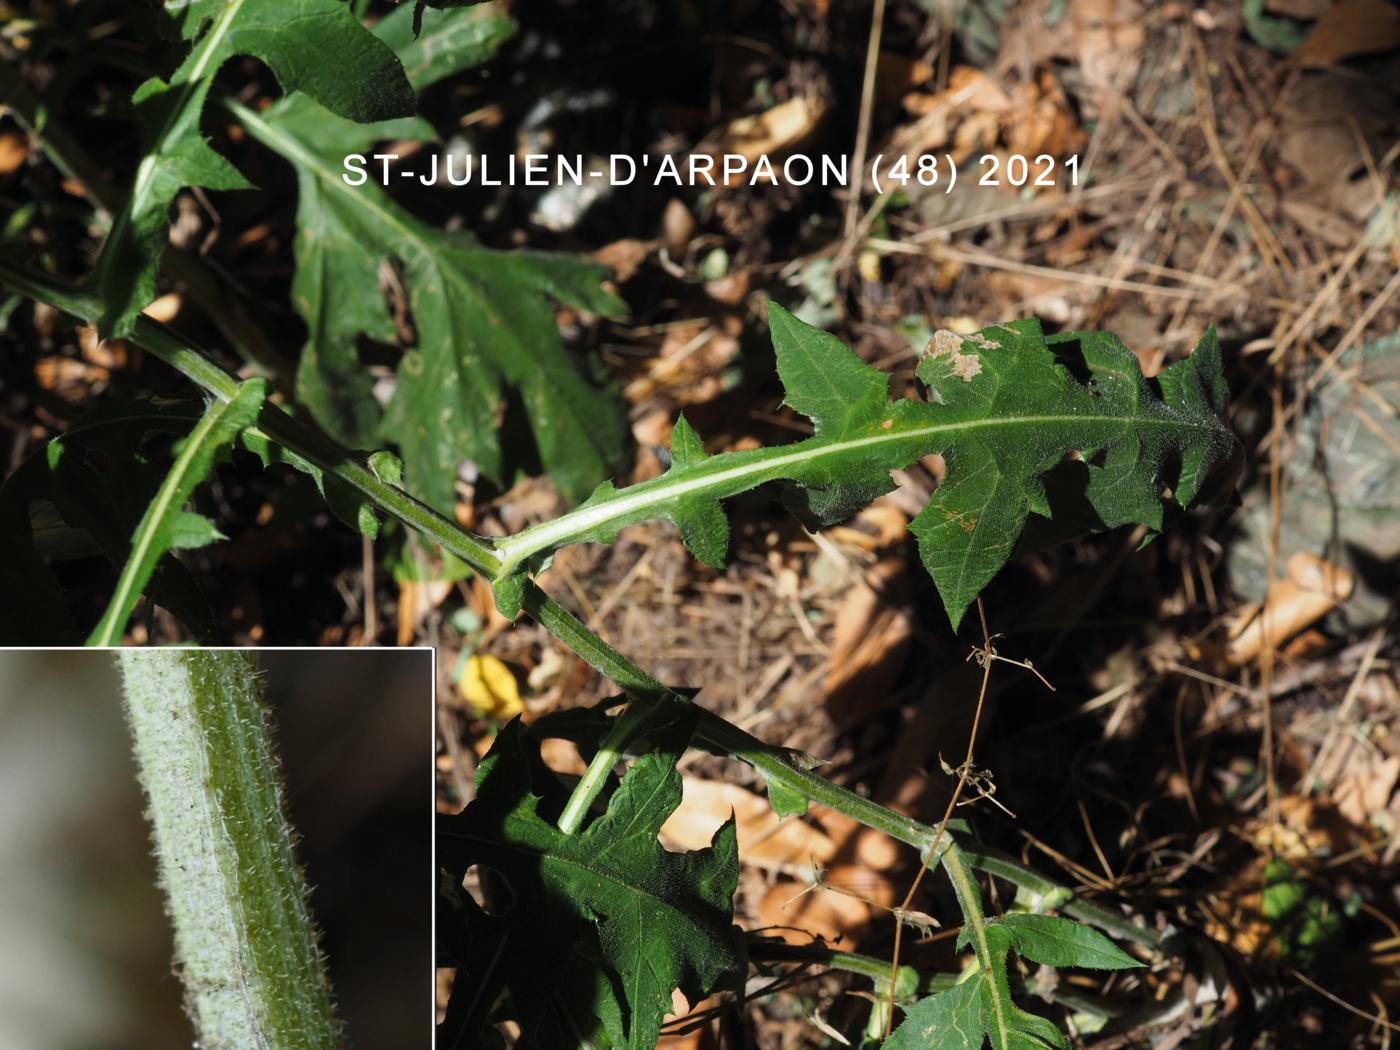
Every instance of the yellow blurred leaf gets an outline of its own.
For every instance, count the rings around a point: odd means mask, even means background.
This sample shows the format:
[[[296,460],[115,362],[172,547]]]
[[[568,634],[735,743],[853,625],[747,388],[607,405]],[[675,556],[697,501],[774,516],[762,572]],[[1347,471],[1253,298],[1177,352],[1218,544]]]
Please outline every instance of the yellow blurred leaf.
[[[512,672],[500,659],[487,654],[474,654],[468,658],[458,685],[463,698],[480,716],[504,720],[520,714],[524,709],[517,682]]]

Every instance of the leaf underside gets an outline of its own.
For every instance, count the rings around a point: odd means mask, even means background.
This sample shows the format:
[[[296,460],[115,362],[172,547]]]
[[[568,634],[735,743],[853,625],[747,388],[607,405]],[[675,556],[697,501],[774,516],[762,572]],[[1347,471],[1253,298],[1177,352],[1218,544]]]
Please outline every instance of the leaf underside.
[[[598,267],[565,254],[491,251],[462,234],[445,233],[418,221],[372,184],[349,188],[338,177],[344,154],[364,151],[386,131],[339,120],[304,99],[290,99],[263,115],[272,145],[296,166],[300,193],[293,298],[311,333],[298,369],[297,392],[323,426],[343,443],[362,448],[382,437],[399,443],[411,489],[428,504],[450,514],[459,465],[469,459],[487,477],[504,480],[500,431],[508,389],[519,391],[543,465],[565,496],[578,496],[620,462],[624,420],[613,397],[589,381],[562,343],[549,304],[550,298],[597,313],[616,314],[620,304],[603,290]],[[376,288],[379,266],[390,258],[400,263],[417,337],[399,365],[395,392],[382,421],[354,343],[360,333],[388,343],[396,334],[383,296],[364,292]],[[425,130],[404,128],[405,136],[422,137]]]
[[[813,436],[792,445],[707,456],[697,435],[682,418],[673,431],[672,465],[663,476],[619,491],[607,482],[573,513],[497,543],[503,565],[497,581],[498,602],[509,607],[522,572],[539,567],[555,549],[578,541],[611,542],[623,526],[653,517],[670,518],[693,556],[713,566],[723,563],[729,532],[720,501],[769,481],[785,482],[787,503],[813,528],[838,521],[894,487],[889,474],[935,452],[943,454],[946,477],[910,526],[954,628],[978,593],[1009,559],[1030,517],[1062,537],[1133,523],[1161,530],[1167,501],[1186,508],[1201,494],[1208,477],[1237,460],[1239,445],[1224,419],[1227,394],[1215,330],[1208,328],[1190,357],[1145,380],[1135,355],[1110,333],[1071,333],[1046,337],[1036,319],[992,326],[966,339],[941,331],[916,368],[928,400],[888,400],[888,376],[867,365],[831,335],[805,324],[774,303],[769,306],[770,327],[787,404],[813,421]]]
[[[489,60],[500,46],[514,35],[516,25],[498,4],[484,4],[467,9],[455,9],[424,12],[415,32],[413,10],[409,4],[402,4],[374,25],[372,32],[397,54],[415,91],[419,91],[462,70],[478,66]]]
[[[492,942],[492,927],[469,909],[464,941],[473,947],[456,980],[466,989],[479,989],[501,967],[529,1046],[576,1046],[581,1035],[602,1046],[653,1048],[676,987],[695,1003],[721,984],[735,982],[744,970],[731,917],[739,864],[734,822],[725,823],[706,850],[672,854],[658,843],[658,830],[681,801],[681,778],[674,765],[692,733],[695,714],[687,703],[675,702],[653,737],[658,749],[637,759],[610,799],[606,811],[577,835],[564,835],[541,813],[542,799],[532,792],[534,779],[549,780],[535,753],[528,755],[518,719],[501,731],[478,773],[477,798],[460,815],[439,818],[439,863],[458,880],[473,863],[481,865],[506,884],[509,914]]]
[[[248,130],[294,165],[299,192],[293,303],[310,331],[297,371],[297,396],[331,435],[350,447],[368,447],[386,439],[400,444],[411,491],[436,509],[451,514],[458,470],[466,460],[492,480],[507,481],[500,434],[510,393],[519,395],[542,464],[566,498],[579,498],[621,463],[625,420],[614,395],[591,381],[562,343],[549,303],[553,300],[598,314],[619,314],[623,304],[603,288],[601,267],[564,253],[489,251],[465,233],[448,233],[424,224],[395,202],[380,185],[377,161],[364,185],[350,186],[341,178],[346,154],[372,154],[375,142],[433,139],[433,129],[418,119],[361,126],[333,115],[306,97],[290,97],[260,115],[244,117]],[[387,18],[376,32],[395,42],[417,76],[427,81],[479,60],[508,34],[494,12],[462,10],[429,15],[423,33],[436,33],[440,47],[457,46],[452,63],[404,30],[407,4]],[[413,329],[386,412],[375,399],[355,342],[362,337],[387,343],[403,338],[378,285],[383,266],[398,265]],[[426,148],[400,167],[426,176],[432,153]]]

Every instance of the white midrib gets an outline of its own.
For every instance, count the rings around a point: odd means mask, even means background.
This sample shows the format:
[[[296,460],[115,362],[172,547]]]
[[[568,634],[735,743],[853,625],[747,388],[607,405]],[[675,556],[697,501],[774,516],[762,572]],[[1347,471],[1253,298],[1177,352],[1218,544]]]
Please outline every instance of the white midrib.
[[[350,199],[354,206],[370,215],[374,221],[394,231],[398,238],[411,244],[419,258],[428,260],[445,284],[455,285],[464,297],[472,297],[475,293],[458,269],[439,260],[440,249],[425,239],[417,229],[403,222],[399,216],[385,207],[371,194],[365,194],[348,185],[313,154],[305,150],[297,140],[265,121],[257,114],[229,98],[225,103],[253,134],[282,155],[286,159],[307,169],[323,184]]]
[[[692,478],[682,478],[628,495],[628,490],[596,507],[584,507],[496,542],[503,575],[509,575],[536,553],[553,548],[608,523],[626,519],[634,512],[711,489],[754,475],[827,456],[893,442],[994,427],[1082,423],[1090,421],[1196,429],[1200,424],[1170,419],[1096,417],[1070,414],[1058,415],[1013,416],[947,423],[835,442],[814,449],[798,450]]]
[[[1169,419],[1060,416],[1022,416],[944,424],[898,432],[889,432],[827,445],[815,452],[808,450],[764,459],[724,471],[660,485],[632,495],[622,495],[596,507],[584,508],[499,541],[493,550],[500,564],[499,577],[509,576],[534,554],[565,543],[572,537],[655,504],[679,498],[750,475],[825,455],[902,440],[993,426],[1082,422],[1088,419],[1195,430],[1199,424]],[[355,205],[395,231],[431,258],[435,250],[417,231],[379,203],[373,195],[361,194],[342,180],[296,140],[231,98],[226,104],[249,130],[284,156],[311,171],[324,184],[349,197]],[[445,279],[459,280],[452,267],[439,268]]]

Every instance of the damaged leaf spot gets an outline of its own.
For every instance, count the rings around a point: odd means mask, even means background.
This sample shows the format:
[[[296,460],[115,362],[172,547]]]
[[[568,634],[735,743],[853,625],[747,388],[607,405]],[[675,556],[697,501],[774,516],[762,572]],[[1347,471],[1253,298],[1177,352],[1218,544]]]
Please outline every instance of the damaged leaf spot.
[[[961,348],[967,340],[948,329],[940,329],[934,333],[928,350],[931,357],[947,357],[950,364],[952,375],[968,383],[981,372],[982,368],[981,361],[975,353],[962,353]],[[985,349],[998,348],[999,344],[977,337],[976,342]]]

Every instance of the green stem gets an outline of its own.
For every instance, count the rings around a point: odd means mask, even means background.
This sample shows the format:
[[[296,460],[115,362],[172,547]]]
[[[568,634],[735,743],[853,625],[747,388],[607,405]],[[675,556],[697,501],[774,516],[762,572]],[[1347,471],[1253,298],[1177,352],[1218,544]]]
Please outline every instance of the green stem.
[[[380,479],[359,460],[318,433],[297,422],[275,405],[263,404],[258,426],[267,437],[333,474],[363,495],[375,507],[444,548],[490,579],[497,578],[501,563],[495,547]],[[754,766],[770,784],[778,784],[925,852],[934,840],[935,829],[845,789],[794,763],[788,751],[761,741],[709,711],[700,708],[696,742],[719,753],[731,755]],[[523,607],[538,622],[601,673],[616,682],[632,699],[647,702],[675,694],[604,642],[530,580],[525,581]],[[1132,924],[1114,912],[1075,898],[1070,890],[1004,855],[967,844],[965,854],[977,867],[1032,892],[1060,898],[1062,912],[1149,947],[1159,947],[1160,935]],[[219,399],[230,400],[239,383],[203,353],[193,349],[164,326],[143,317],[137,320],[133,341],[165,361]],[[97,298],[0,258],[0,285],[90,322],[98,315]],[[955,822],[949,830],[966,831]]]
[[[106,267],[116,255],[117,248],[136,235],[132,231],[134,211],[146,202],[153,186],[161,180],[160,157],[173,130],[190,118],[197,124],[198,113],[187,113],[206,80],[210,80],[217,71],[215,57],[238,15],[245,0],[229,0],[214,16],[206,32],[174,75],[163,121],[151,139],[136,170],[131,189],[113,223],[98,261],[98,274],[101,281],[106,282]]]
[[[164,889],[174,926],[180,975],[186,987],[186,1003],[201,1045],[216,1050],[251,1050],[265,1047],[317,1050],[339,1046],[329,987],[308,908],[306,887],[294,856],[254,658],[241,651],[217,650],[124,649],[117,656]]]
[[[934,839],[934,829],[836,785],[809,770],[795,766],[785,750],[763,742],[711,712],[700,707],[696,734],[697,742],[714,751],[741,759],[756,768],[768,782],[788,787],[812,801],[838,811],[923,851]],[[532,582],[525,590],[523,609],[573,651],[635,700],[653,702],[679,696],[621,655]]]
[[[259,430],[269,439],[292,450],[324,470],[333,473],[378,508],[463,559],[478,572],[489,575],[498,563],[490,543],[469,533],[396,487],[380,480],[364,463],[320,434],[291,418],[274,404],[265,404],[259,415]],[[138,319],[131,339],[224,402],[233,399],[240,381],[163,325],[143,316]],[[91,324],[100,312],[97,296],[68,287],[46,276],[22,269],[0,256],[0,283],[30,298],[43,302]]]
[[[959,840],[962,852],[972,866],[989,875],[1006,880],[1042,904],[1036,911],[1056,910],[1071,918],[1097,927],[1116,936],[1155,951],[1162,948],[1166,938],[1160,931],[1138,925],[1119,912],[1074,894],[1068,887],[1042,875],[1002,851],[968,840]]]
[[[949,839],[940,859],[953,887],[964,917],[965,928],[969,933],[979,966],[988,979],[1004,966],[993,957],[987,937],[985,915],[983,911],[979,888],[963,853],[956,843]],[[984,1000],[990,1005],[992,1017],[984,1017],[983,1022],[992,1036],[992,1044],[996,1047],[1010,1047],[1011,1024],[1006,1012],[1007,1004],[994,994]]]
[[[237,435],[250,421],[264,397],[265,380],[255,379],[240,385],[240,393],[234,400],[216,403],[207,410],[188,436],[170,471],[147,507],[135,531],[128,556],[105,612],[85,644],[92,646],[107,646],[120,644],[125,625],[159,562],[173,543],[177,518],[196,486],[210,471],[213,458],[219,449],[237,440]]]
[[[860,954],[840,951],[817,944],[795,945],[769,938],[750,936],[747,942],[749,959],[762,962],[791,962],[817,965],[858,975],[872,980],[878,995],[887,992],[891,972],[888,960]],[[900,966],[896,994],[897,1001],[908,1001],[956,985],[960,975],[939,973],[921,974],[914,966]]]
[[[232,347],[256,369],[283,385],[288,385],[295,370],[275,350],[257,322],[228,288],[228,282],[197,254],[167,244],[161,260],[164,270],[184,285],[186,295],[202,309]],[[97,225],[110,231],[112,217],[123,210],[123,194],[111,183],[67,130],[49,117],[15,65],[0,63],[0,94],[6,108],[40,144],[45,155],[64,176],[81,186],[94,205]]]

